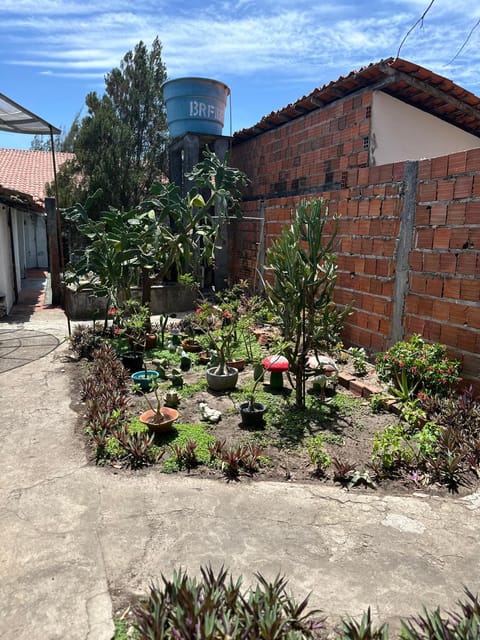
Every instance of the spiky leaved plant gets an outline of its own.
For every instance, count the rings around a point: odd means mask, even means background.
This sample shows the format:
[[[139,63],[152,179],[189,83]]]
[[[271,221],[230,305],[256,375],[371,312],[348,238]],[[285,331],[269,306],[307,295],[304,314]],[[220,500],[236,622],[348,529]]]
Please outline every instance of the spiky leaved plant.
[[[308,353],[331,346],[337,342],[344,318],[349,312],[349,308],[337,309],[333,302],[333,294],[337,276],[336,262],[334,252],[336,233],[336,219],[329,216],[326,204],[321,200],[301,201],[292,215],[290,225],[286,226],[267,252],[267,275],[264,285],[269,307],[279,316],[284,340],[283,353],[289,362],[290,373],[294,380],[296,406],[305,409],[305,370]]]
[[[223,567],[216,573],[209,567],[202,567],[201,578],[197,579],[182,571],[175,572],[171,581],[162,575],[163,584],[151,586],[147,598],[136,605],[133,611],[134,616],[133,625],[140,640],[185,640],[189,639],[218,640],[227,638],[249,640],[313,640],[318,629],[323,625],[315,618],[320,612],[308,609],[308,596],[299,604],[287,591],[287,580],[278,575],[272,583],[256,573],[257,585],[253,588],[243,591],[241,578],[235,581]]]

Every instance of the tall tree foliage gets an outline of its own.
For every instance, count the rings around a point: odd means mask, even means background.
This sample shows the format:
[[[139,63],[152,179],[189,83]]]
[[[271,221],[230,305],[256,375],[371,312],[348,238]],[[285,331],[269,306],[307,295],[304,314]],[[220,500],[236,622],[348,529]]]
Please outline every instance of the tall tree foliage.
[[[166,171],[166,151],[167,129],[161,85],[166,79],[166,70],[161,58],[162,48],[157,37],[149,50],[142,41],[125,55],[118,68],[114,68],[105,78],[105,93],[102,97],[93,92],[87,95],[86,102],[88,113],[82,122],[74,146],[86,193],[92,193],[101,188],[103,194],[96,201],[95,207],[97,212],[112,206],[119,209],[130,209],[149,193],[152,185]]]

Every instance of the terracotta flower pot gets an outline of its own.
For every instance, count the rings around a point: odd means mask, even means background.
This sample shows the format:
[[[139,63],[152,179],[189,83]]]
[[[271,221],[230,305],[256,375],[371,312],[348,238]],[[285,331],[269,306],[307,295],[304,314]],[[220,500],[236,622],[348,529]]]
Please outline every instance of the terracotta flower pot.
[[[245,367],[245,362],[244,358],[239,360],[231,361],[227,361],[227,366],[235,368],[239,371],[243,371]]]
[[[182,341],[182,347],[185,352],[197,353],[198,352],[202,351],[202,345],[198,342],[196,340],[186,339]]]
[[[157,334],[153,333],[152,333],[146,335],[145,340],[145,349],[153,349],[157,344]]]
[[[179,418],[179,411],[169,407],[162,407],[161,412],[162,420],[160,421],[157,414],[151,408],[140,415],[139,420],[150,428],[153,431],[161,433],[170,431],[173,427],[173,423]]]
[[[210,361],[210,354],[206,351],[201,351],[198,356],[198,364],[202,364],[204,365],[209,363]]]

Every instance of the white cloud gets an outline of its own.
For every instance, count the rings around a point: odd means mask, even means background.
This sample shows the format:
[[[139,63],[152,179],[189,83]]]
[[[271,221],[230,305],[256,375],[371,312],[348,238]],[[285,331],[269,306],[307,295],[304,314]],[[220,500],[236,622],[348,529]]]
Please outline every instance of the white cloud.
[[[174,0],[136,2],[134,12],[130,0],[87,0],[81,3],[70,0],[4,0],[2,6],[3,15],[0,48],[3,63],[28,66],[46,73],[67,75],[81,79],[103,74],[118,65],[123,55],[141,39],[149,45],[158,33],[163,46],[163,57],[171,77],[184,74],[228,74],[234,76],[270,72],[282,78],[318,78],[318,69],[340,69],[342,75],[365,63],[395,55],[402,38],[426,8],[426,0],[348,0],[312,4],[310,0],[264,0],[260,3],[252,0],[214,0],[180,5]],[[475,71],[480,60],[479,53],[480,29],[474,35],[458,60],[450,67],[444,67],[458,50],[480,13],[480,6],[470,0],[436,0],[423,22],[408,37],[399,54],[445,75],[477,85]]]

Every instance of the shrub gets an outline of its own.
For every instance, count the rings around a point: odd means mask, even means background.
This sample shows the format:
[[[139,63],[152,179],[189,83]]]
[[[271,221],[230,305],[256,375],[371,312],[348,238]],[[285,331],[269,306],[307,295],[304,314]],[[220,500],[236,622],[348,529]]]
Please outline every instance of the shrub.
[[[138,426],[139,421],[133,421],[131,430],[127,420],[128,395],[127,384],[128,377],[126,371],[111,346],[104,345],[93,353],[93,362],[88,365],[87,372],[81,383],[81,395],[86,404],[86,430],[95,449],[95,456],[97,463],[105,462],[106,459],[123,462],[135,469],[158,461],[164,452],[154,445],[154,437]]]
[[[182,469],[187,469],[199,464],[209,464],[211,457],[209,449],[215,441],[214,436],[208,433],[205,428],[205,424],[190,424],[176,423],[174,432],[162,434],[157,438],[160,445],[168,445],[167,453],[169,456],[162,465],[162,471],[168,473],[176,472]]]
[[[368,369],[368,361],[367,354],[364,348],[351,347],[348,352],[352,359],[353,368],[356,375],[363,376],[367,373]]]
[[[448,359],[446,355],[446,346],[439,344],[428,344],[418,335],[413,335],[409,341],[398,342],[385,353],[378,355],[376,361],[376,370],[380,380],[398,387],[403,377],[410,390],[436,394],[443,396],[448,396],[459,382],[459,362]]]
[[[378,432],[374,435],[373,444],[373,459],[380,459],[384,468],[390,472],[396,467],[403,463],[409,462],[412,456],[412,452],[407,443],[407,436],[401,424],[396,425],[387,425],[382,432]]]
[[[423,428],[414,434],[411,439],[416,445],[418,449],[418,453],[421,458],[429,458],[435,456],[438,451],[438,443],[441,433],[441,427],[434,422],[427,422],[423,427]]]
[[[86,404],[86,417],[87,427],[112,429],[125,414],[127,405],[127,381],[128,377],[125,369],[112,348],[108,345],[104,345],[93,353],[93,362],[88,365],[86,374],[81,381],[81,395]]]
[[[473,640],[480,637],[480,603],[478,595],[474,595],[466,588],[467,601],[459,601],[460,612],[450,612],[443,616],[439,608],[433,611],[424,610],[422,615],[416,616],[407,621],[402,620],[401,638],[405,640],[456,639]]]
[[[308,597],[299,604],[286,592],[287,581],[279,575],[273,582],[269,582],[259,574],[255,574],[259,584],[254,588],[242,593],[242,578],[235,581],[222,566],[217,575],[211,568],[201,568],[201,579],[190,577],[183,571],[175,572],[172,581],[162,576],[163,585],[151,585],[147,599],[139,602],[133,609],[133,627],[137,631],[139,640],[169,640],[184,638],[201,638],[205,640],[217,640],[221,638],[242,638],[246,640],[307,640],[315,637],[315,630],[323,625],[313,617],[320,613],[315,610],[307,610]]]
[[[85,358],[89,360],[93,359],[94,351],[98,349],[104,345],[106,341],[106,337],[103,331],[103,326],[96,323],[92,326],[84,325],[82,324],[76,325],[69,339],[70,341],[70,349],[76,353],[81,358]]]
[[[387,410],[388,405],[387,404],[388,396],[382,393],[375,393],[370,396],[369,401],[369,406],[373,413],[380,413]]]

